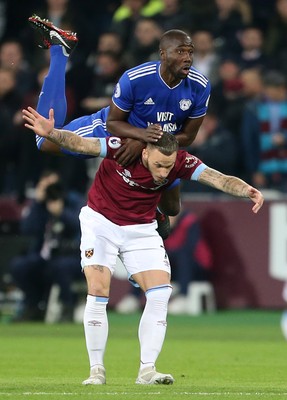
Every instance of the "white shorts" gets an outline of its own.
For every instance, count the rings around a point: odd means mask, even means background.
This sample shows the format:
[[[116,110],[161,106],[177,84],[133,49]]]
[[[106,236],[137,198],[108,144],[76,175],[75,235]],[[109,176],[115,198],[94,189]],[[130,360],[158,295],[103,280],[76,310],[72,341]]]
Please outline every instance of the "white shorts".
[[[87,206],[81,209],[80,216],[80,220],[82,236],[81,239],[81,260],[82,268],[91,265],[99,265],[108,267],[113,275],[117,262],[117,257],[119,256],[125,267],[129,276],[131,276],[139,272],[151,270],[162,270],[170,273],[170,263],[164,247],[162,239],[156,230],[157,226],[157,222],[155,221],[149,224],[144,224],[121,226],[115,224],[104,217]]]

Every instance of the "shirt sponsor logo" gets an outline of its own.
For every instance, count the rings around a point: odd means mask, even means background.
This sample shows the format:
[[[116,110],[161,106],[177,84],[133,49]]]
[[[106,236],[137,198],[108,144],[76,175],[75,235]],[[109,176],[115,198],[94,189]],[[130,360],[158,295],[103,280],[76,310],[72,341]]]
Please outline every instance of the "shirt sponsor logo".
[[[154,191],[159,189],[163,186],[169,182],[168,179],[166,179],[161,183],[153,183],[157,186],[153,187],[146,187],[142,185],[139,184],[133,180],[129,171],[125,169],[122,173],[118,170],[115,171],[122,177],[122,178],[125,183],[132,187],[139,187],[143,189]]]
[[[174,113],[170,112],[160,111],[156,113],[157,124],[158,122],[161,126],[162,127],[162,131],[171,133],[176,132],[177,132],[179,128],[178,127],[176,123],[177,122],[173,122],[174,117]],[[151,125],[154,123],[152,122],[147,122],[147,126]]]
[[[131,177],[131,174],[129,170],[125,169],[124,170],[124,175],[127,177]]]

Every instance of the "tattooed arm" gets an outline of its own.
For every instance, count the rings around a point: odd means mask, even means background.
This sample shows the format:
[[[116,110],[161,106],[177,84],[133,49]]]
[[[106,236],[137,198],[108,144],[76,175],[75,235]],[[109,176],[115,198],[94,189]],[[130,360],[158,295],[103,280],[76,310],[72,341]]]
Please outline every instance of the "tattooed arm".
[[[239,178],[223,174],[218,171],[211,168],[206,168],[200,175],[198,181],[203,184],[214,187],[215,188],[231,195],[239,197],[243,197],[251,199],[255,204],[252,209],[253,213],[257,213],[263,204],[264,200],[262,193]]]
[[[22,111],[25,122],[25,126],[29,129],[34,131],[34,133],[49,140],[59,146],[74,152],[96,156],[100,156],[101,146],[99,139],[95,138],[83,138],[75,134],[71,131],[63,130],[54,128],[54,113],[53,109],[50,109],[48,119],[42,116],[35,110],[30,106]]]

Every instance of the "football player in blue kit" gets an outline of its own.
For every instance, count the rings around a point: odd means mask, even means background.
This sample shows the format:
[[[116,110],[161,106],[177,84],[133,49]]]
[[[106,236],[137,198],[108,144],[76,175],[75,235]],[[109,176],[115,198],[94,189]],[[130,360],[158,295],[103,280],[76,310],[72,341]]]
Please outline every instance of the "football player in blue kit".
[[[40,95],[37,110],[41,115],[48,117],[49,108],[53,108],[55,113],[55,127],[70,130],[83,137],[103,137],[114,135],[127,138],[124,144],[115,156],[119,164],[126,166],[138,157],[146,143],[158,141],[163,131],[176,134],[180,147],[189,146],[193,141],[207,111],[210,89],[210,84],[207,78],[191,66],[194,46],[192,40],[185,32],[178,30],[167,31],[160,40],[160,61],[144,63],[125,72],[116,86],[112,100],[112,105],[92,114],[78,118],[64,125],[67,107],[65,95],[65,74],[68,58],[78,42],[76,34],[56,28],[52,23],[37,16],[32,16],[28,20],[41,36],[42,43],[40,47],[50,50],[50,67]],[[164,214],[175,215],[180,211],[179,180],[162,194],[159,208],[163,214],[158,216],[158,222],[168,222]],[[36,137],[37,147],[43,151],[57,153],[69,153],[43,138]],[[163,224],[163,239],[167,234],[167,226]]]
[[[145,130],[151,126],[155,129],[178,135],[177,139],[181,147],[189,146],[193,142],[207,110],[210,93],[210,83],[206,77],[192,67],[192,61],[194,46],[191,39],[185,32],[178,30],[170,30],[163,35],[160,41],[160,61],[146,63],[130,69],[123,74],[116,86],[107,120],[107,128],[110,134],[132,138],[143,141],[145,136]],[[123,162],[129,162],[137,158],[142,149],[142,144],[139,152],[132,151],[131,157],[128,153]],[[130,150],[130,141],[127,142],[126,148]]]

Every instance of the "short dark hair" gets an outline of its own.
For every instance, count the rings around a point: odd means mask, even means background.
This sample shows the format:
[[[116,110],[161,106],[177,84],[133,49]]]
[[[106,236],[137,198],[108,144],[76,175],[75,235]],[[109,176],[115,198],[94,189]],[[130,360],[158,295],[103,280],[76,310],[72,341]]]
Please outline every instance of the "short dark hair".
[[[177,29],[172,29],[167,31],[162,35],[162,36],[160,40],[160,49],[165,49],[170,46],[170,41],[174,40],[175,39],[187,39],[187,37],[190,41],[190,45],[194,48],[194,44],[190,36],[185,32],[181,30]]]
[[[167,156],[169,156],[175,152],[177,152],[179,147],[178,142],[176,136],[172,134],[164,131],[162,136],[157,142],[153,143],[148,143],[148,147],[152,147],[156,148],[163,154]]]

